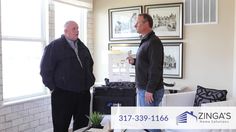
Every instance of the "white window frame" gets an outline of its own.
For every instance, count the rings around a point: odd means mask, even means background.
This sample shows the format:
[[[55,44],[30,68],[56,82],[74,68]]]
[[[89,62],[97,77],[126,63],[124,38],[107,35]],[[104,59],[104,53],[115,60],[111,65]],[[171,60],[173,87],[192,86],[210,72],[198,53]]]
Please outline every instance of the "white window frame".
[[[43,52],[43,48],[48,42],[48,33],[47,31],[48,27],[47,22],[48,24],[48,0],[40,0],[42,1],[41,10],[41,35],[39,38],[27,37],[10,36],[4,35],[1,34],[1,39],[0,41],[18,41],[35,42],[41,42],[42,44],[42,50]],[[20,101],[24,101],[34,99],[43,96],[48,96],[49,92],[43,84],[42,83],[42,88],[43,94],[42,92],[33,94],[31,95],[23,96],[19,96],[6,99],[4,99],[3,93],[4,95],[3,86],[4,88],[3,79],[4,77],[2,73],[1,85],[2,84],[3,84],[0,91],[2,91],[2,95],[0,97],[1,97],[0,102],[2,99],[3,103],[3,104],[7,104],[16,102]],[[1,61],[2,65],[5,62]],[[0,28],[1,26],[1,22],[0,23]],[[1,27],[0,30],[2,30]],[[1,49],[2,51],[2,46]],[[1,18],[0,20],[1,21]]]
[[[80,21],[79,28],[79,37],[84,44],[87,45],[87,14],[85,17],[84,14],[81,14],[80,16],[80,20],[84,20],[82,21]],[[74,6],[80,8],[88,9],[87,7],[87,3],[85,6],[83,3],[83,2],[71,0],[67,1],[68,0],[54,0],[54,2],[56,2],[68,5]],[[55,12],[56,14],[56,9]],[[79,5],[80,4],[82,5]]]

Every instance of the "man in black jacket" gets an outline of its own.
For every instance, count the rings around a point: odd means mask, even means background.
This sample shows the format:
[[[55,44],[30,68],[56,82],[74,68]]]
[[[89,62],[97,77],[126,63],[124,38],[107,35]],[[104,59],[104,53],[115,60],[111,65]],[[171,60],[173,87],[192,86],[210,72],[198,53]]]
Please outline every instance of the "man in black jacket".
[[[152,17],[150,15],[146,14],[139,14],[138,17],[137,21],[135,26],[138,33],[142,34],[142,39],[138,50],[136,54],[136,59],[132,58],[133,57],[128,57],[129,63],[135,65],[135,72],[136,76],[135,80],[136,82],[136,86],[138,89],[138,101],[140,106],[158,106],[162,99],[164,94],[163,79],[163,57],[164,59],[163,47],[162,43],[158,37],[155,34],[152,29],[153,23]],[[159,128],[154,130],[148,130],[151,132],[160,132]]]
[[[79,33],[79,29],[77,23],[73,21],[67,21],[64,26],[64,35],[57,39],[53,41],[47,46],[45,48],[44,54],[41,61],[41,69],[40,73],[42,77],[43,83],[50,89],[51,93],[52,116],[53,122],[54,132],[67,132],[70,124],[71,119],[73,116],[73,131],[88,125],[88,119],[85,115],[89,115],[90,105],[90,87],[94,84],[95,80],[93,73],[93,60],[90,53],[88,49],[78,37]]]

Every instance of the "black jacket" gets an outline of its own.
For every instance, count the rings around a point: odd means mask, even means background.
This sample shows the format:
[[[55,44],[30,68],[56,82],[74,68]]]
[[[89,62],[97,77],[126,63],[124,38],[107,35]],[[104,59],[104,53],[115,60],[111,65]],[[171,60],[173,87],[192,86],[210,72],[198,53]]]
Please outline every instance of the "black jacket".
[[[162,88],[163,88],[163,62],[164,54],[162,42],[160,40],[155,34],[153,31],[152,31],[144,37],[141,41],[139,48],[137,52],[135,61],[136,87],[139,88],[146,88],[147,91],[152,93],[156,90]]]
[[[94,84],[95,80],[93,73],[93,61],[90,53],[88,49],[83,43],[83,42],[78,39],[78,53],[82,63],[83,67],[83,69],[81,66],[74,51],[69,44],[66,39],[64,35],[62,35],[61,38],[57,39],[53,41],[47,46],[45,48],[44,54],[42,58],[40,67],[41,69],[40,73],[42,77],[43,82],[51,91],[58,88],[61,89],[68,91],[79,92],[89,90],[90,87]]]

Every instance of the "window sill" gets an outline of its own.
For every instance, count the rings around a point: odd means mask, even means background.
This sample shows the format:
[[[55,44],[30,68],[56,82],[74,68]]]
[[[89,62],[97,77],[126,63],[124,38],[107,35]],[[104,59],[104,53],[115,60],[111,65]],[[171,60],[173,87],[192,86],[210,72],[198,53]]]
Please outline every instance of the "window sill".
[[[2,101],[1,104],[0,102],[1,106],[6,106],[20,104],[33,101],[47,98],[51,97],[51,94],[46,94],[42,95],[36,96],[20,99],[8,101]]]

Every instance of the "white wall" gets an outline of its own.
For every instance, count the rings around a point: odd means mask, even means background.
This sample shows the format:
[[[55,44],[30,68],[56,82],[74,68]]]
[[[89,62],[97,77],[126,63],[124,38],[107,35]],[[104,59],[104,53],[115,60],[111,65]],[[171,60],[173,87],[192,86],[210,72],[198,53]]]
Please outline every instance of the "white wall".
[[[230,94],[232,94],[233,82],[233,63],[234,51],[233,49],[234,45],[234,0],[219,0],[219,23],[211,25],[206,25],[184,26],[184,36],[183,43],[184,41],[183,49],[184,47],[183,60],[183,79],[166,79],[164,80],[170,82],[174,81],[178,84],[182,84],[187,86],[196,88],[196,85],[202,85],[202,86],[220,89],[228,89]],[[112,2],[109,0],[96,0],[93,5],[94,9],[94,21],[95,19],[94,32],[95,36],[94,43],[95,53],[94,51],[95,69],[95,74],[98,82],[103,82],[105,77],[108,77],[108,59],[107,55],[108,51],[109,36],[108,23],[108,8],[126,7],[131,6],[153,4],[168,3],[181,2],[181,0],[127,0],[112,0]],[[233,15],[229,16],[231,13]]]
[[[235,17],[234,22],[234,67],[233,76],[234,74],[233,81],[233,96],[236,97],[236,1],[234,4],[234,14],[235,12],[234,19]]]

